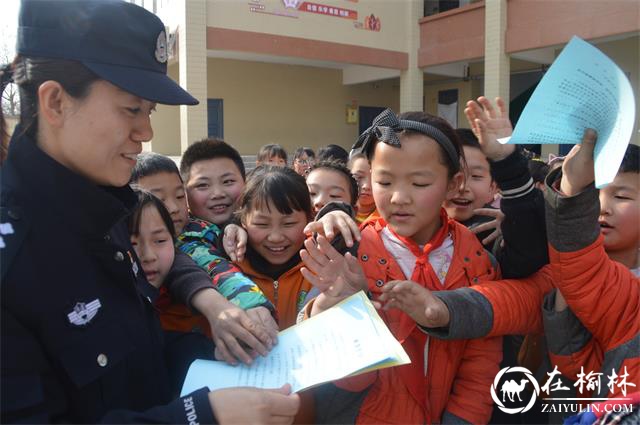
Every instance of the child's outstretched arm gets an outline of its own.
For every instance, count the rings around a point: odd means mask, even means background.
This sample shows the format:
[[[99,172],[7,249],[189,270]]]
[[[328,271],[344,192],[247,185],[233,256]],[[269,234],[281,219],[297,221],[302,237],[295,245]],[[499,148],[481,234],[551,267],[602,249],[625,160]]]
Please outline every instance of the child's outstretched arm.
[[[243,274],[240,269],[223,256],[222,249],[218,246],[222,237],[220,229],[214,224],[202,222],[189,223],[186,231],[180,235],[178,245],[179,249],[189,255],[197,265],[207,272],[215,288],[227,299],[244,310],[257,307],[264,307],[273,312],[275,308],[264,295],[255,283]]]
[[[256,308],[264,310],[262,316],[274,323],[266,323],[254,314],[249,314],[254,308],[246,312],[227,300],[213,288],[209,287],[197,292],[192,299],[192,306],[206,317],[211,327],[212,336],[216,349],[215,353],[217,359],[222,360],[230,364],[235,364],[239,361],[246,364],[252,364],[254,355],[266,356],[275,343],[277,336],[277,325],[271,316],[269,311],[263,307]]]

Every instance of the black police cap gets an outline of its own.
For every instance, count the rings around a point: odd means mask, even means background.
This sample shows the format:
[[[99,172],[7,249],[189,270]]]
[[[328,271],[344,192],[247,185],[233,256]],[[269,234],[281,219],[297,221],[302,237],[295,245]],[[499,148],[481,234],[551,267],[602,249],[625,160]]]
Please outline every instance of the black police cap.
[[[100,77],[128,92],[147,100],[163,104],[182,104],[195,105],[199,102],[166,75],[168,55],[165,27],[159,18],[142,7],[120,0],[22,0],[19,22],[17,49],[18,55],[73,60],[80,62]]]

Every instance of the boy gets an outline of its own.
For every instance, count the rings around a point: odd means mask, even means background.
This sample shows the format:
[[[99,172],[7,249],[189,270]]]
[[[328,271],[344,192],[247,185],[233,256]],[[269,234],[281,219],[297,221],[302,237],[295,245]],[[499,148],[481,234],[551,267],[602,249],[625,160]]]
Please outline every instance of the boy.
[[[471,229],[491,220],[491,216],[482,214],[486,209],[490,208],[498,214],[499,210],[492,209],[490,204],[498,190],[496,183],[492,178],[489,160],[484,154],[478,141],[470,129],[457,129],[456,132],[461,142],[466,163],[465,176],[465,181],[454,198],[445,201],[444,207],[450,217]],[[487,249],[491,250],[494,242],[499,233],[492,234],[492,229],[488,229],[475,234]]]
[[[615,375],[637,386],[640,379],[640,315],[640,281],[638,277],[640,238],[640,148],[629,144],[617,176],[611,184],[599,192],[593,187],[593,151],[596,136],[593,131],[586,131],[581,145],[574,147],[562,165],[562,178],[558,180],[560,170],[553,171],[547,179],[547,222],[551,264],[529,278],[518,281],[502,281],[460,290],[430,294],[426,303],[426,314],[431,317],[430,334],[450,338],[473,338],[487,335],[518,334],[542,331],[543,320],[551,358],[563,373],[573,377],[582,365],[586,371],[599,369],[608,376]],[[612,386],[602,385],[597,391],[597,397],[621,395],[622,385]],[[571,309],[566,309],[553,290],[555,285]],[[546,293],[543,317],[539,312]],[[563,333],[570,329],[571,342]],[[630,386],[624,390],[636,391],[637,387]]]
[[[236,338],[265,355],[271,341],[275,336],[274,327],[268,314],[273,307],[252,282],[220,255],[220,249],[216,246],[221,230],[215,225],[189,218],[184,189],[177,167],[171,159],[155,153],[140,154],[132,175],[131,183],[154,194],[163,201],[172,218],[178,239],[177,247],[192,259],[177,256],[174,266],[167,277],[169,291],[187,306],[191,306],[205,315],[211,327],[213,337],[219,357],[230,363],[235,363],[236,359],[250,364],[251,358],[238,343]],[[161,319],[164,329],[176,331],[190,331],[197,327],[202,328],[202,321],[195,317],[183,306],[173,303],[166,294],[157,301],[163,313]],[[204,279],[192,268],[199,267],[208,273],[208,278]],[[219,293],[212,291],[215,286]]]

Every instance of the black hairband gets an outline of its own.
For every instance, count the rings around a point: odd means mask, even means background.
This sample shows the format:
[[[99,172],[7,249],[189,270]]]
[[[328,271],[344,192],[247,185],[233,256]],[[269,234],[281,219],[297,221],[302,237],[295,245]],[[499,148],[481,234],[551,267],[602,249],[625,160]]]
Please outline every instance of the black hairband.
[[[374,141],[378,140],[392,146],[399,147],[401,146],[397,133],[406,130],[416,131],[429,137],[434,140],[443,148],[454,167],[454,172],[458,171],[460,166],[459,157],[450,139],[441,131],[435,127],[421,122],[410,120],[399,120],[395,114],[391,109],[386,109],[374,119],[372,125],[360,135],[358,139],[352,148],[352,154],[363,153],[368,156],[368,152]]]

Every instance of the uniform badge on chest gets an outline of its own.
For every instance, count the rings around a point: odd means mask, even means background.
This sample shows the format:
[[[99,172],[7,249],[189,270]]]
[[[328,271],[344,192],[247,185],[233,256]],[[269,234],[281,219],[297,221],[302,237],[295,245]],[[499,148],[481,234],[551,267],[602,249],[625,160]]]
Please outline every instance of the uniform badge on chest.
[[[81,302],[77,302],[73,309],[67,316],[71,324],[78,326],[83,326],[88,324],[96,315],[101,306],[100,299],[96,299],[88,303]]]

